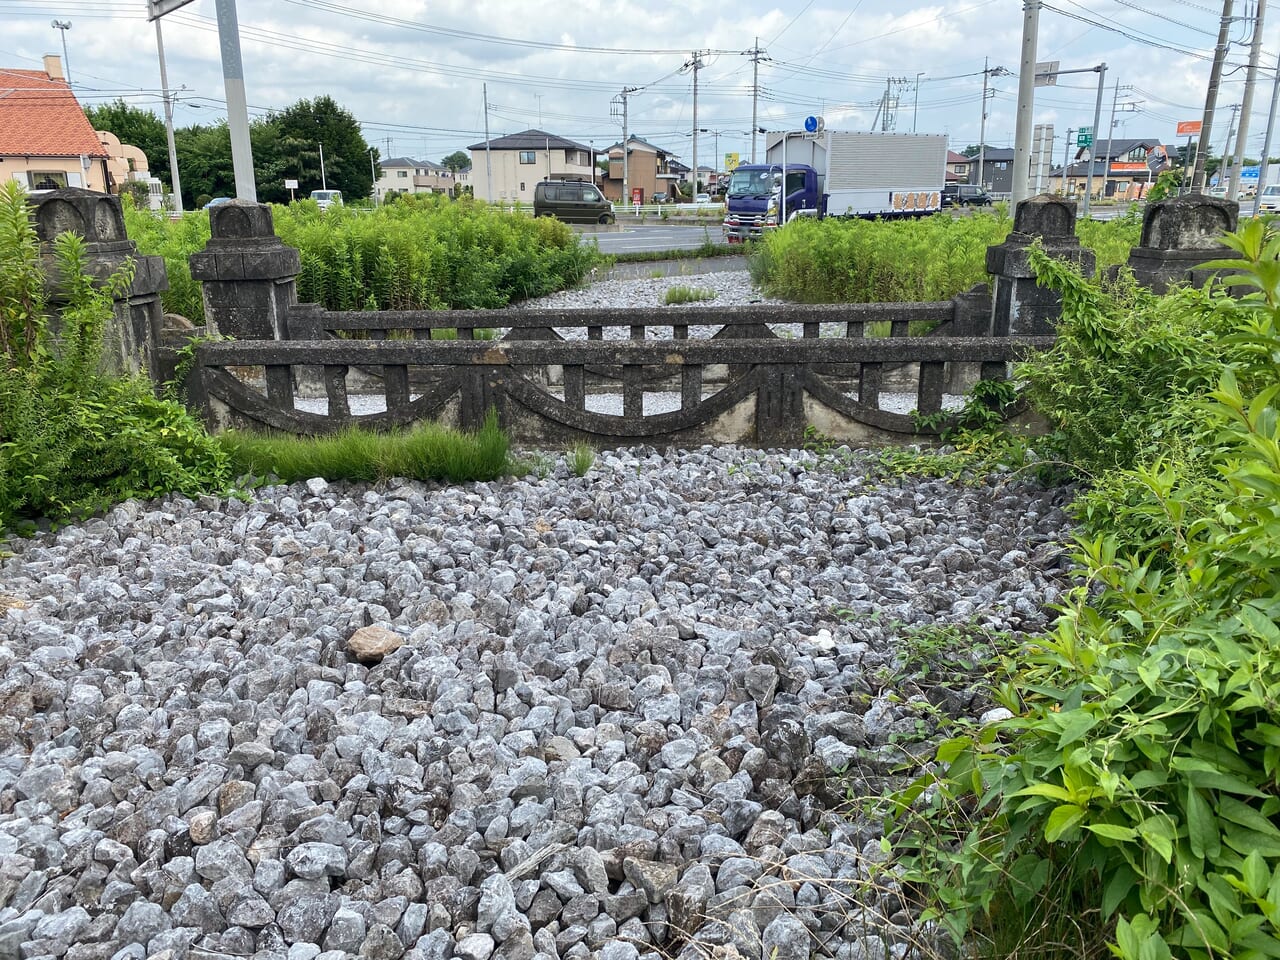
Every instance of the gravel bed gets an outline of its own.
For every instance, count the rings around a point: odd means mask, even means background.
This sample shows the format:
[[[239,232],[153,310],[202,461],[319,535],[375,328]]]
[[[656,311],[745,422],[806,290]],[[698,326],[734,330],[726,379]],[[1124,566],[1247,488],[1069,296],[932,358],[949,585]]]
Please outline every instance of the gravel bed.
[[[853,460],[728,448],[661,453],[638,448],[601,454],[583,479],[556,464],[546,476],[449,487],[394,481],[380,488],[312,482],[257,490],[252,499],[128,501],[101,518],[7,545],[14,555],[0,561],[0,958],[226,958],[429,960],[706,957],[788,960],[908,957],[915,932],[892,884],[872,876],[881,855],[878,823],[835,808],[845,793],[873,794],[904,755],[901,741],[939,711],[978,717],[986,708],[969,689],[924,689],[897,681],[906,633],[927,624],[972,624],[1014,632],[1041,629],[1062,585],[1063,491],[918,480],[872,483]]]

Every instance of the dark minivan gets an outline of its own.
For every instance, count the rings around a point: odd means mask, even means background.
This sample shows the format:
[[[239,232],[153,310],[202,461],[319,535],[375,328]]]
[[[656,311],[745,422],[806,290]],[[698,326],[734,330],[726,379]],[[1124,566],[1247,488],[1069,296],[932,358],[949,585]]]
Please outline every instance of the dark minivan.
[[[604,197],[595,185],[585,181],[552,180],[539,182],[534,188],[534,217],[551,216],[567,222],[575,222],[609,224],[615,221],[612,205]]]
[[[942,200],[942,206],[990,205],[993,201],[983,186],[975,184],[946,184],[943,189]]]

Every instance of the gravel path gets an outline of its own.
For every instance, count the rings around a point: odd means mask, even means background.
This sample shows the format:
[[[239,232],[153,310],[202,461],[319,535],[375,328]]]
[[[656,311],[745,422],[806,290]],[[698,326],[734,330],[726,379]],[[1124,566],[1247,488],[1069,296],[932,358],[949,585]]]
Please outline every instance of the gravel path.
[[[896,681],[904,635],[927,624],[978,624],[994,630],[1038,630],[1061,585],[1062,492],[920,480],[873,484],[859,466],[801,453],[720,448],[663,454],[644,448],[604,453],[583,479],[558,464],[548,476],[445,488],[397,481],[379,489],[313,482],[258,490],[252,500],[126,502],[103,518],[9,545],[15,555],[0,561],[0,958],[225,958],[444,960],[697,957],[856,960],[910,955],[909,919],[891,885],[868,879],[880,856],[878,824],[833,811],[844,789],[873,793],[935,703],[958,715],[983,712],[970,690],[926,690]]]

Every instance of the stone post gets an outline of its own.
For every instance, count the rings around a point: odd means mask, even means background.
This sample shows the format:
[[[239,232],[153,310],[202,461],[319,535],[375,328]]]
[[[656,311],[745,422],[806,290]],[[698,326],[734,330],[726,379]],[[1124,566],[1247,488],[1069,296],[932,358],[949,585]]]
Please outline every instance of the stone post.
[[[1049,256],[1077,263],[1086,276],[1093,276],[1096,263],[1095,255],[1081,247],[1075,233],[1076,217],[1076,202],[1043,193],[1019,203],[1015,213],[1013,231],[1004,244],[988,247],[986,264],[994,283],[991,334],[995,336],[1051,335],[1062,312],[1060,297],[1052,291],[1038,286],[1029,264],[1029,251],[1036,239]]]
[[[68,188],[52,191],[33,200],[33,221],[47,261],[52,267],[51,243],[57,235],[69,231],[84,239],[87,257],[86,272],[103,281],[130,259],[135,263],[132,285],[114,303],[114,321],[106,332],[105,362],[112,373],[147,373],[158,385],[163,377],[158,353],[164,314],[159,293],[169,288],[163,257],[139,255],[135,244],[126,235],[120,197],[78,188]],[[51,269],[49,289],[49,304],[57,311],[65,305]]]
[[[300,257],[297,250],[284,244],[275,236],[271,208],[263,204],[237,200],[210,208],[211,238],[205,250],[190,257],[192,277],[203,282],[203,298],[206,320],[215,333],[240,339],[289,339],[287,311],[297,301],[296,277],[300,270]]]
[[[1212,259],[1233,258],[1235,254],[1219,242],[1221,234],[1236,230],[1239,208],[1237,202],[1200,195],[1190,195],[1151,203],[1145,211],[1140,245],[1131,251],[1129,265],[1138,281],[1158,294],[1165,294],[1173,284],[1189,282],[1198,286],[1207,281],[1211,271],[1199,271],[1195,269],[1199,264]]]

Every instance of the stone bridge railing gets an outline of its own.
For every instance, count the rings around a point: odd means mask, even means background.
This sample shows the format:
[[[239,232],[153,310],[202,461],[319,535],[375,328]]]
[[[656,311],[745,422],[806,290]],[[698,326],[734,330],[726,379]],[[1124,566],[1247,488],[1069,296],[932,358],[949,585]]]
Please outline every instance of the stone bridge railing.
[[[210,209],[212,238],[204,251],[191,257],[192,277],[201,281],[207,326],[194,332],[228,334],[235,342],[200,345],[187,375],[190,401],[212,426],[263,426],[305,434],[330,431],[355,421],[386,428],[429,417],[465,427],[475,426],[492,407],[518,441],[671,442],[799,443],[808,424],[836,438],[862,442],[892,441],[929,433],[908,411],[931,414],[978,379],[1004,378],[1010,360],[1050,344],[1061,307],[1055,293],[1038,287],[1027,261],[1032,243],[1093,273],[1093,258],[1075,239],[1075,202],[1042,195],[1019,204],[1009,240],[987,251],[992,284],[942,303],[726,308],[687,306],[667,310],[330,313],[295,301],[299,254],[275,237],[270,206],[237,202]],[[1236,225],[1236,204],[1196,196],[1152,204],[1145,213],[1142,241],[1129,262],[1139,280],[1157,289],[1182,281],[1199,282],[1196,264],[1224,254],[1217,236]],[[163,380],[175,370],[176,349],[192,335],[165,322],[157,297],[166,282],[160,258],[141,258],[138,277],[116,310],[116,365]],[[94,270],[105,274],[137,250],[124,234],[118,198],[77,191],[53,191],[38,202],[34,218],[42,241],[67,228],[85,235]],[[449,329],[456,340],[435,339]]]

